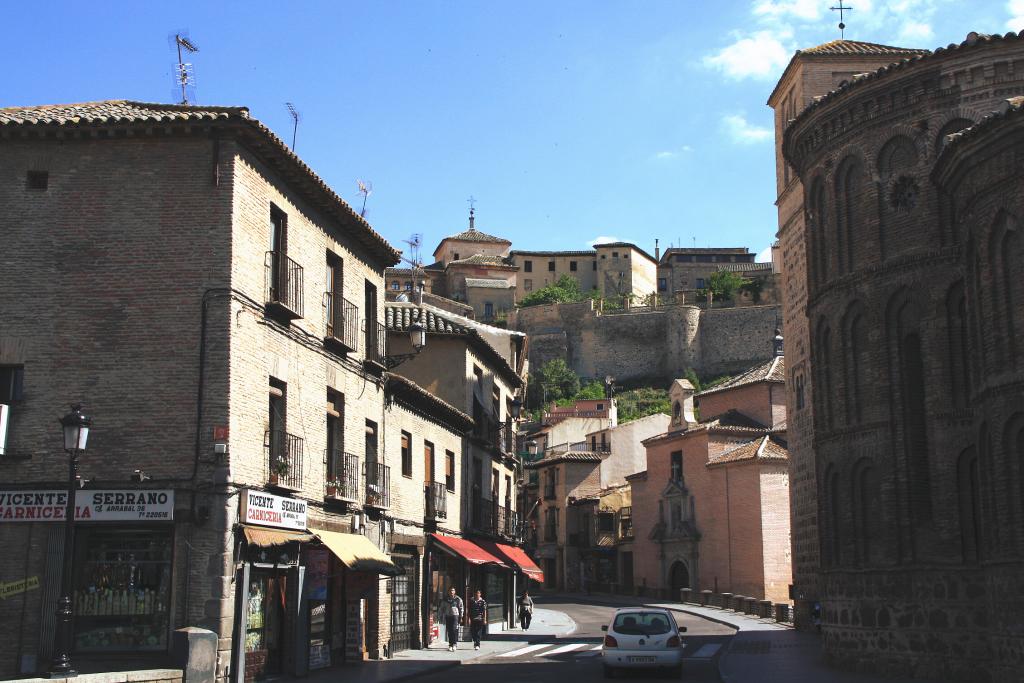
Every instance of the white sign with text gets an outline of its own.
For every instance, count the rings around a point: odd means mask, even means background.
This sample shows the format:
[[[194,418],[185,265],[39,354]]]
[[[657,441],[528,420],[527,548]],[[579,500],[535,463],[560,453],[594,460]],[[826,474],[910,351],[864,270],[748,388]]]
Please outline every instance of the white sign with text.
[[[306,501],[289,498],[260,491],[245,490],[243,494],[241,515],[243,523],[305,531],[307,524],[307,508]]]
[[[173,521],[174,499],[174,490],[82,490],[75,493],[76,521],[88,522],[127,521]],[[67,502],[67,490],[26,490],[22,491],[0,491],[0,522],[64,521]]]

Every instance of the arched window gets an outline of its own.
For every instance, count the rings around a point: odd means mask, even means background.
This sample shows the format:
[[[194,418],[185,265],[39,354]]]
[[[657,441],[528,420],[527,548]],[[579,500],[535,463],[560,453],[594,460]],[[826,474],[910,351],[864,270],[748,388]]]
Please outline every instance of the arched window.
[[[852,505],[854,516],[855,561],[858,566],[869,565],[877,561],[881,526],[878,522],[880,505],[880,494],[878,478],[870,460],[864,458],[854,466],[852,481]]]
[[[823,504],[825,516],[824,535],[822,546],[825,552],[825,560],[829,566],[841,566],[841,553],[842,545],[840,515],[841,506],[840,495],[840,479],[838,469],[834,466],[829,466],[825,474],[824,500]]]
[[[907,334],[900,339],[899,352],[901,375],[901,390],[904,433],[904,449],[910,477],[911,506],[917,518],[930,520],[932,511],[931,482],[925,407],[925,375],[922,357],[921,336],[915,331]]]
[[[391,285],[391,289],[394,291],[399,291],[400,289],[400,285],[399,281],[395,280],[397,281],[392,281]]]
[[[1017,334],[1024,334],[1024,269],[1021,265],[1021,259],[1024,259],[1024,240],[1019,229],[1006,218],[1005,228],[1000,247],[1000,279],[997,288],[1001,290],[1004,300],[1004,322],[1008,353],[1011,365],[1017,368],[1020,345],[1017,340]]]
[[[833,403],[835,398],[832,394],[833,386],[832,349],[831,331],[823,319],[819,324],[814,351],[814,366],[817,370],[817,389],[814,393],[820,417],[820,425],[829,430],[833,429],[834,421]]]
[[[968,354],[969,349],[966,304],[963,282],[959,281],[950,288],[946,298],[946,305],[950,376],[951,382],[951,401],[954,406],[963,407],[967,405],[970,388],[970,360]]]
[[[812,184],[807,204],[808,233],[808,258],[811,281],[819,287],[827,281],[828,275],[828,241],[825,234],[827,225],[826,202],[826,194],[823,180],[819,178]]]
[[[1011,521],[1016,522],[1024,517],[1024,509],[1020,509],[1024,498],[1024,413],[1016,413],[1008,420],[1003,437],[1003,454],[1007,461],[1007,471],[1016,470],[1015,481],[1016,486],[1011,485],[1007,486],[1008,499],[1004,502],[1008,505],[1016,504],[1020,515],[1015,519],[1011,516]],[[1012,483],[1013,477],[1007,477]],[[1017,538],[1018,542],[1024,539]],[[1011,515],[1013,515],[1013,511],[1011,507]],[[1018,528],[1015,524],[1014,528]]]
[[[680,402],[676,401],[673,407],[673,423],[677,424],[681,421],[682,409]]]
[[[979,494],[978,459],[974,448],[969,448],[959,456],[957,471],[959,515],[961,536],[962,558],[964,562],[977,562],[980,558],[981,520]]]
[[[915,218],[915,211],[920,201],[920,187],[918,179],[918,169],[919,155],[914,141],[905,135],[897,135],[889,140],[881,149],[878,156],[878,173],[882,195],[878,203],[881,209],[879,224],[879,252],[882,259],[886,258],[888,250],[900,251],[917,248],[921,241],[912,238],[920,233],[921,225]]]
[[[835,181],[835,200],[836,248],[839,272],[850,272],[856,269],[856,246],[864,236],[858,234],[863,218],[860,208],[864,191],[862,167],[858,159],[850,158],[840,164]]]
[[[862,305],[858,302],[851,306],[844,318],[843,325],[844,330],[843,365],[845,388],[844,394],[845,404],[845,417],[847,424],[861,424],[864,418],[865,402],[863,375],[869,370],[867,326]]]

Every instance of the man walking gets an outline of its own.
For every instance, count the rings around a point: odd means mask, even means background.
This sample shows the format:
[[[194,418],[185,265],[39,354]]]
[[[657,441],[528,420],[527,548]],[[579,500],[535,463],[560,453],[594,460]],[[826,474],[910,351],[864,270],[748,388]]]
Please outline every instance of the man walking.
[[[465,612],[463,601],[457,594],[454,586],[450,587],[448,595],[443,599],[439,608],[439,615],[443,618],[445,625],[449,651],[455,651],[457,646],[459,634],[459,624]]]
[[[485,626],[487,613],[487,603],[482,597],[481,591],[477,590],[473,598],[471,598],[469,608],[469,614],[471,622],[471,632],[474,643],[474,649],[479,651],[480,647],[481,638]]]
[[[529,595],[528,591],[524,590],[523,594],[519,601],[519,618],[522,630],[528,630],[531,622],[534,605],[532,598]]]

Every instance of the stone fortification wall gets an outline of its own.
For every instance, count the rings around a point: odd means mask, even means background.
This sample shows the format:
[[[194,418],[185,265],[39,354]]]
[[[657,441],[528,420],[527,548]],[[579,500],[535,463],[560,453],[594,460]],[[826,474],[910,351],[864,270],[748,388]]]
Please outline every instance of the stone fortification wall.
[[[509,315],[510,328],[527,333],[530,339],[529,359],[531,367],[538,368],[554,358],[563,358],[580,377],[599,378],[610,375],[621,381],[681,376],[688,367],[702,374],[724,374],[744,369],[772,355],[770,343],[779,317],[779,307],[771,306],[703,310],[696,306],[678,305],[655,310],[645,309],[629,312],[601,313],[595,310],[591,301],[569,304],[552,304],[519,309]]]

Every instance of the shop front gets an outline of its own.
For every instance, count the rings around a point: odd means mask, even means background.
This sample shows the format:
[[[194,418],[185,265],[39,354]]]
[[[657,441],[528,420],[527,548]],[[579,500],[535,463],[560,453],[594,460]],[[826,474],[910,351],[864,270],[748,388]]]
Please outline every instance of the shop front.
[[[508,578],[506,585],[505,617],[509,624],[515,624],[518,617],[517,613],[518,598],[524,590],[532,588],[528,582],[532,581],[536,584],[544,584],[544,572],[530,558],[522,548],[491,541],[480,541],[479,545],[493,556],[500,559],[504,564],[512,569],[512,573]]]
[[[108,661],[113,657],[143,653],[167,653],[171,630],[171,594],[174,560],[174,490],[81,490],[77,495],[75,538],[72,561],[73,640],[71,653],[80,661],[97,660]],[[63,522],[66,505],[66,491],[58,490],[0,491],[0,522]],[[60,541],[49,543],[42,589],[53,607],[44,606],[44,612],[52,613],[59,590],[65,549]],[[44,621],[40,663],[47,659],[46,648],[53,642],[52,623]],[[50,539],[63,539],[63,527],[55,524]],[[26,590],[30,582],[39,585],[39,577],[27,577]]]
[[[445,638],[444,625],[438,618],[438,610],[450,587],[454,586],[466,604],[479,589],[488,603],[488,624],[501,624],[508,619],[506,615],[510,592],[510,566],[474,542],[461,538],[439,534],[430,534],[428,548],[428,583],[425,592],[427,603],[424,607],[427,624],[428,644],[438,638]],[[462,639],[469,639],[468,629],[463,629]]]

